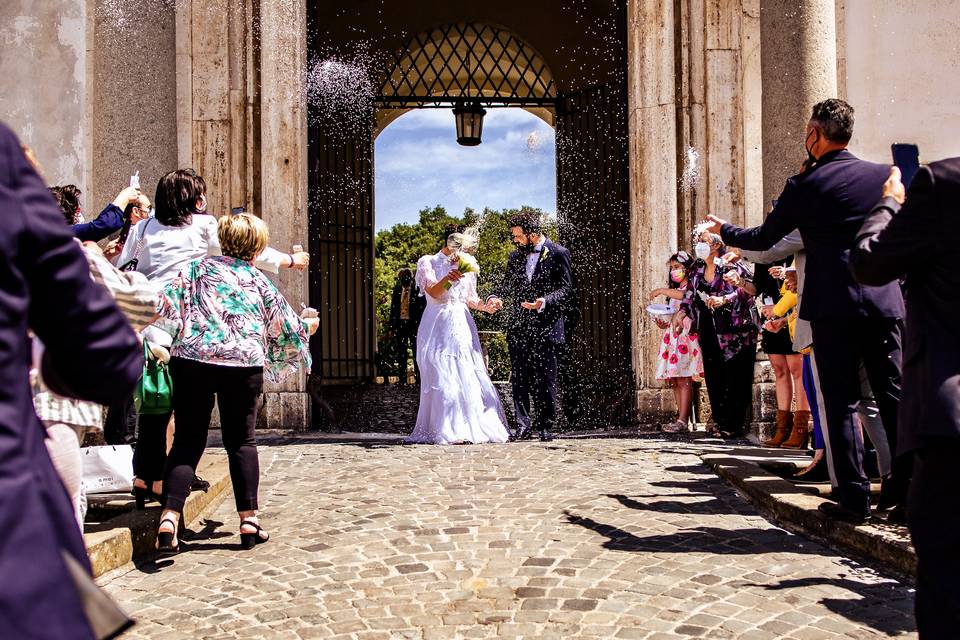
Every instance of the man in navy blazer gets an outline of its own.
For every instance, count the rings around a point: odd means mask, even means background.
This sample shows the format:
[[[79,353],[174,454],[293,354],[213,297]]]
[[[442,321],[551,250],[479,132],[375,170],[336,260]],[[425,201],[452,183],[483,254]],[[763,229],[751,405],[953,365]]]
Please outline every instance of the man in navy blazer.
[[[517,425],[514,439],[525,439],[530,435],[532,428],[530,416],[530,394],[536,395],[537,427],[542,441],[552,440],[557,416],[558,392],[558,356],[567,339],[567,325],[572,315],[570,305],[575,300],[570,251],[544,236],[538,213],[529,212],[518,215],[510,222],[513,241],[517,249],[510,254],[505,276],[490,299],[498,309],[503,307],[502,298],[509,298],[511,302],[507,324],[507,338],[511,361],[511,378]]]
[[[0,539],[0,575],[5,580],[0,593],[0,636],[14,638],[87,640],[94,637],[65,561],[65,553],[89,571],[86,551],[67,493],[46,452],[44,428],[34,412],[29,377],[31,354],[28,330],[32,330],[46,346],[42,370],[46,384],[57,394],[108,404],[129,396],[143,369],[142,351],[135,334],[106,290],[91,279],[85,256],[40,176],[29,164],[14,133],[0,123],[0,214],[4,218],[0,238]]]
[[[884,187],[883,196],[861,228],[849,262],[854,277],[864,285],[880,287],[905,278],[907,307],[903,373],[903,396],[900,412],[899,454],[913,454],[915,467],[910,490],[908,521],[918,560],[916,607],[918,629],[923,640],[955,638],[960,631],[960,515],[960,384],[960,249],[955,232],[960,222],[960,158],[952,158],[921,167],[906,194],[896,167]]]
[[[835,518],[861,522],[870,514],[870,483],[863,469],[863,440],[855,418],[861,395],[859,369],[862,360],[878,404],[891,451],[896,449],[901,373],[901,325],[905,305],[897,282],[875,287],[857,283],[848,270],[848,259],[858,231],[878,198],[889,173],[889,167],[857,159],[846,147],[853,133],[854,110],[843,100],[831,99],[816,104],[806,130],[805,147],[811,160],[806,170],[788,180],[772,211],[761,226],[745,230],[711,216],[713,227],[728,245],[750,250],[766,250],[793,230],[799,229],[807,254],[804,295],[798,315],[812,324],[814,352],[821,380],[828,430],[827,447],[834,464],[839,505],[824,503],[820,509]],[[910,473],[909,458],[895,459],[892,475],[885,480],[883,507],[904,504]]]

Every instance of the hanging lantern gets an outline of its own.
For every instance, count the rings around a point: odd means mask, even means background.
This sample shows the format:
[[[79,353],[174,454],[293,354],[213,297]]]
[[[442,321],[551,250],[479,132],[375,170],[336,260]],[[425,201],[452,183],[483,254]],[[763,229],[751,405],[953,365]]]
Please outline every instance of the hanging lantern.
[[[458,144],[465,146],[478,146],[481,142],[483,119],[486,113],[478,101],[467,104],[459,103],[453,111],[456,122],[457,140]]]

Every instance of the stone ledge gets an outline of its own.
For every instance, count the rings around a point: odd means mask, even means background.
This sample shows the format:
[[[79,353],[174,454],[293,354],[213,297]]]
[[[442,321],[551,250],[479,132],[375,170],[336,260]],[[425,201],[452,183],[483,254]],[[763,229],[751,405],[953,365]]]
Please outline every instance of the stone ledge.
[[[155,535],[161,511],[158,505],[142,511],[130,511],[88,528],[84,537],[94,576],[98,577],[109,571],[148,556],[154,552]],[[211,455],[207,453],[201,463],[196,473],[211,483],[207,492],[195,491],[189,496],[184,509],[184,521],[189,525],[205,510],[219,504],[226,496],[231,485],[227,460],[223,455]]]
[[[734,450],[730,454],[718,453],[701,454],[701,459],[721,477],[749,499],[757,507],[787,529],[822,541],[832,546],[855,552],[903,576],[915,576],[916,556],[911,544],[902,534],[906,529],[872,521],[859,525],[832,520],[818,510],[818,506],[828,500],[759,467],[758,462],[768,456],[757,450]]]

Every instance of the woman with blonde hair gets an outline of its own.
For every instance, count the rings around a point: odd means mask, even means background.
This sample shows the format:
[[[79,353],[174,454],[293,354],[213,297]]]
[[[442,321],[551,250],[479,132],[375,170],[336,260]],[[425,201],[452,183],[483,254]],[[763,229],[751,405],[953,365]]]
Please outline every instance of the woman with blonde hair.
[[[240,524],[241,543],[246,550],[269,539],[257,520],[259,475],[259,464],[254,432],[263,381],[279,382],[302,365],[309,369],[311,363],[307,335],[315,331],[319,320],[311,309],[300,318],[276,288],[252,263],[268,244],[267,224],[249,214],[223,216],[218,222],[218,239],[223,255],[192,261],[163,291],[158,310],[161,316],[156,325],[173,336],[170,367],[175,384],[172,404],[178,423],[164,473],[165,504],[158,532],[157,549],[164,554],[178,553],[177,528],[194,474],[204,450],[214,401],[218,399],[223,443],[226,450]]]

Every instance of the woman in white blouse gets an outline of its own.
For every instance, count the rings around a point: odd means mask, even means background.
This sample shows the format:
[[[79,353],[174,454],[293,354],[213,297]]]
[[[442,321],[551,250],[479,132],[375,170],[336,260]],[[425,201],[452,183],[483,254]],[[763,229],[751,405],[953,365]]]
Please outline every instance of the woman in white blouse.
[[[140,222],[132,228],[116,264],[122,269],[137,271],[161,289],[175,279],[184,267],[194,260],[222,254],[217,232],[217,218],[206,213],[206,182],[191,169],[181,169],[165,174],[158,183],[154,201],[155,215]],[[166,458],[166,435],[170,414],[140,416],[138,422],[138,441],[134,453],[134,493],[140,508],[148,498],[157,499],[162,489],[161,481]],[[262,270],[277,273],[280,268],[306,269],[310,256],[302,251],[289,254],[267,247],[253,263]],[[173,338],[158,328],[150,326],[143,331],[143,336],[151,345],[170,348]]]

